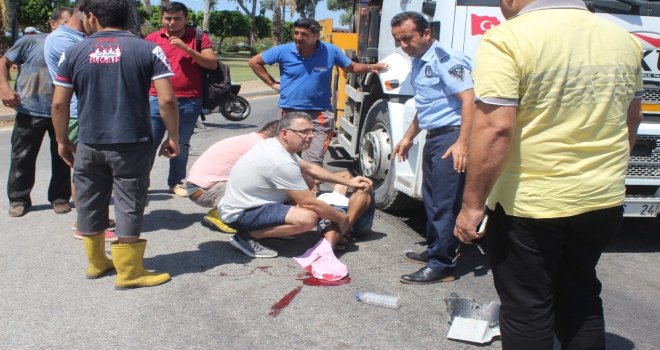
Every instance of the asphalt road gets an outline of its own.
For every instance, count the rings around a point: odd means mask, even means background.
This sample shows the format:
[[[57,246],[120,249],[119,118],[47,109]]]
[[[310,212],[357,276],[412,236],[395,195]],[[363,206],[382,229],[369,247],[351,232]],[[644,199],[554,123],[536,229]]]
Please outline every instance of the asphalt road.
[[[422,286],[405,285],[398,282],[399,275],[416,270],[420,266],[403,261],[403,254],[410,250],[421,250],[423,216],[398,216],[377,212],[372,234],[358,242],[339,258],[348,266],[351,282],[336,287],[304,285],[305,273],[291,257],[300,255],[319,238],[312,233],[294,240],[271,240],[266,243],[281,254],[277,259],[250,259],[229,245],[229,236],[209,229],[200,223],[205,211],[186,199],[168,194],[166,183],[167,162],[163,159],[156,160],[142,236],[148,240],[145,263],[148,268],[170,272],[173,281],[161,286],[127,291],[114,291],[112,276],[90,281],[83,277],[86,260],[81,242],[72,238],[71,226],[76,214],[55,215],[46,199],[49,159],[45,146],[38,162],[37,183],[33,191],[33,207],[25,217],[8,218],[8,203],[0,200],[0,230],[3,240],[0,251],[0,349],[148,349],[501,349],[499,340],[483,347],[447,340],[448,317],[443,299],[452,292],[484,302],[497,300],[486,259],[473,247],[467,248],[459,262],[460,279],[451,283]],[[657,270],[660,265],[660,220],[627,220],[625,230],[608,249],[599,265],[607,323],[607,341],[609,349],[656,349],[659,343],[660,287]],[[206,126],[193,137],[193,154],[198,154],[219,139],[253,130],[276,116],[276,97],[251,97],[253,114],[242,123],[229,122],[216,113],[207,119]],[[353,296],[356,291],[370,291],[399,296],[401,308],[394,310],[357,303]],[[5,192],[11,128],[0,129],[1,190]],[[347,164],[346,160],[331,160],[333,165]]]

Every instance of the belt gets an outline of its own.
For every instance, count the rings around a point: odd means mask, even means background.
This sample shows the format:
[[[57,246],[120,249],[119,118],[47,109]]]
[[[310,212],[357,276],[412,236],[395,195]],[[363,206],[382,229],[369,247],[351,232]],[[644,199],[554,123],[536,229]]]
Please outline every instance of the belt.
[[[427,130],[427,135],[430,136],[435,136],[445,134],[451,132],[460,130],[460,125],[453,125],[449,126],[445,126]]]
[[[198,188],[190,194],[188,196],[191,200],[195,200],[203,194],[206,192],[203,190],[204,189]]]
[[[202,188],[190,182],[186,182],[186,187],[190,188],[191,187],[195,188],[193,191],[188,193],[188,198],[191,198],[189,199],[194,200],[201,196],[201,195],[205,193],[205,190]]]

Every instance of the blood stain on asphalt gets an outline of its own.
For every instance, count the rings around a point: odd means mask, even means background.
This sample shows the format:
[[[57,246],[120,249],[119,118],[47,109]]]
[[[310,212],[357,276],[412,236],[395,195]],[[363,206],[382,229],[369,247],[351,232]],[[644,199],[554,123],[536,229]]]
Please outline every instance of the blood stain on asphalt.
[[[284,296],[277,302],[271,307],[271,311],[268,315],[271,317],[275,317],[279,315],[283,309],[287,307],[297,295],[299,293],[303,286],[298,286],[292,290]]]
[[[345,277],[339,280],[333,281],[318,279],[312,276],[310,276],[306,278],[302,280],[302,281],[304,285],[313,286],[337,286],[351,283],[351,278],[347,277]]]

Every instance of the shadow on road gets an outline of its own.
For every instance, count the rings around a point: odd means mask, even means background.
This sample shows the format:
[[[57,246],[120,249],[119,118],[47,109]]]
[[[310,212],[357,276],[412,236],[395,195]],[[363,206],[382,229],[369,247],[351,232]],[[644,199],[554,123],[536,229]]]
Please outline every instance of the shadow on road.
[[[142,232],[150,232],[157,231],[162,229],[166,230],[175,231],[181,230],[189,227],[199,222],[205,214],[204,213],[184,214],[174,210],[168,210],[160,209],[151,211],[144,216]]]
[[[207,121],[202,122],[206,127],[210,127],[226,129],[235,130],[249,129],[258,127],[257,125],[253,124],[235,123],[237,122],[229,123],[218,123],[208,122],[209,118],[207,116]],[[220,116],[219,118],[223,119],[225,118]]]
[[[605,334],[605,340],[607,348],[611,349],[624,350],[630,350],[635,349],[635,343],[628,339],[618,335],[607,332]]]
[[[644,218],[625,218],[622,231],[612,241],[605,250],[605,252],[612,253],[625,253],[632,252],[649,253],[660,252],[660,216],[654,219]]]
[[[218,266],[230,263],[233,264],[246,264],[254,259],[243,254],[231,246],[229,242],[223,241],[209,241],[200,243],[197,250],[189,251],[184,251],[168,254],[160,255],[144,259],[146,267],[168,272],[172,277],[184,274],[205,272]]]

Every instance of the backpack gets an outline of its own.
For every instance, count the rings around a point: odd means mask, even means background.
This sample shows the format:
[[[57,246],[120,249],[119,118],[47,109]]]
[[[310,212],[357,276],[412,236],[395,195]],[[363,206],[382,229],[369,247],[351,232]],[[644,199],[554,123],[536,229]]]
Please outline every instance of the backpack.
[[[201,68],[202,72],[203,108],[213,110],[222,104],[231,94],[230,90],[231,82],[229,67],[218,59],[218,67],[214,70],[209,70]],[[197,50],[201,53],[201,46],[203,31],[198,29],[196,31]]]

